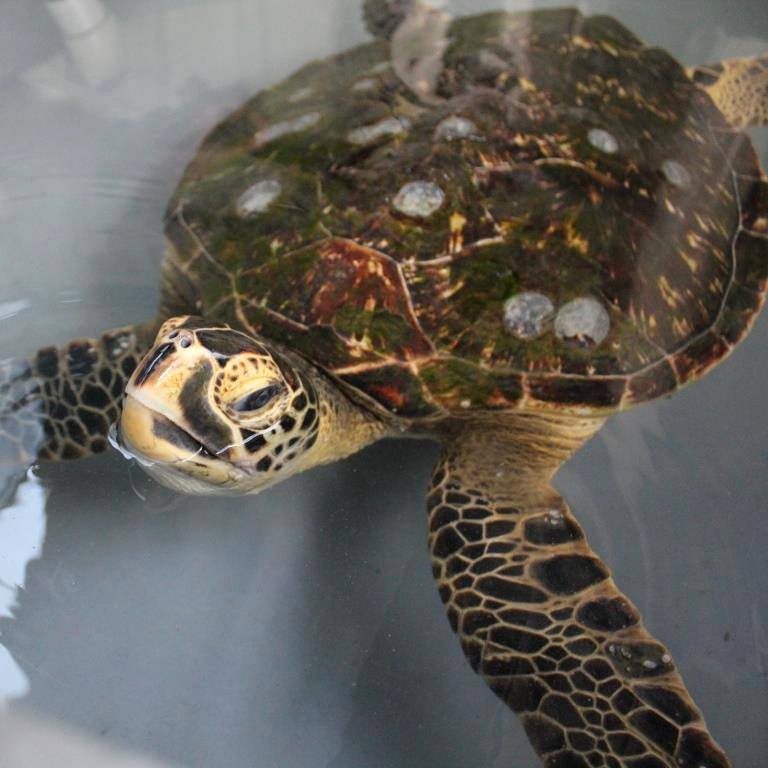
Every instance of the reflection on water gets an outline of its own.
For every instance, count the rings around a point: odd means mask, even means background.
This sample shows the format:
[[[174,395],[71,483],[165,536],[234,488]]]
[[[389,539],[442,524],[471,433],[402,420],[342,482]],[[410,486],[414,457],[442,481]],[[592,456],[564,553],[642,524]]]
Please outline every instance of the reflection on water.
[[[385,444],[249,501],[170,500],[137,482],[119,456],[104,456],[79,467],[46,466],[27,476],[0,515],[0,699],[14,699],[106,738],[185,764],[381,766],[535,765],[534,758],[514,719],[467,669],[433,589],[424,544],[423,493],[436,453],[423,445]],[[310,59],[364,41],[357,2],[264,1],[134,3],[58,0],[49,4],[10,3],[8,22],[14,33],[0,56],[0,257],[4,270],[0,296],[0,358],[149,317],[155,309],[163,205],[202,133],[243,99]],[[711,726],[738,765],[758,765],[768,750],[768,614],[765,551],[766,448],[764,383],[768,377],[768,325],[765,316],[732,360],[688,392],[615,419],[559,476],[558,483],[625,590],[672,649]],[[761,52],[768,38],[762,3],[689,5],[606,1],[580,4],[584,11],[613,13],[644,38],[671,49],[686,65]],[[521,3],[448,3],[454,13]],[[765,161],[766,131],[754,131]]]
[[[3,768],[49,768],[54,765],[73,766],[80,768],[171,768],[166,765],[144,758],[126,754],[100,743],[98,739],[73,732],[73,729],[25,715],[11,714],[0,714],[0,741],[2,745]]]
[[[122,61],[121,41],[118,23],[100,0],[56,0],[48,3],[46,7],[63,34],[67,52],[82,80],[89,86],[99,86],[108,82],[119,73]]]
[[[30,308],[30,302],[25,299],[19,299],[15,300],[5,301],[0,304],[0,321],[11,319],[21,313]]]
[[[31,560],[41,557],[46,528],[45,508],[47,491],[31,469],[25,479],[17,486],[14,496],[0,511],[0,617],[13,618],[19,591],[24,589],[28,564]],[[30,689],[27,676],[7,648],[0,643],[0,708],[12,700],[26,695]]]

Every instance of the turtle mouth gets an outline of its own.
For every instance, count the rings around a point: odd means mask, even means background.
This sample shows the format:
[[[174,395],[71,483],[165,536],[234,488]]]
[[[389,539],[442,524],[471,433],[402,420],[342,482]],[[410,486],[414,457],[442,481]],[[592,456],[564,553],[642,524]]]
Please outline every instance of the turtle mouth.
[[[154,436],[171,444],[183,450],[191,451],[195,456],[201,456],[212,459],[220,458],[215,453],[210,450],[201,442],[191,434],[166,417],[160,414],[155,414],[152,430]]]
[[[197,464],[226,461],[223,457],[176,422],[130,394],[126,394],[117,434],[118,448],[123,452],[146,463],[180,464],[187,463]]]

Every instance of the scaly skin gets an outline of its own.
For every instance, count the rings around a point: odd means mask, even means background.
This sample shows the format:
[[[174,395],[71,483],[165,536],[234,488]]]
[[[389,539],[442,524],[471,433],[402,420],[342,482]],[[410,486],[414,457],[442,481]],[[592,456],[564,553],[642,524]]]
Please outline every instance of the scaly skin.
[[[534,748],[548,768],[727,768],[731,763],[712,739],[666,648],[648,633],[636,608],[618,589],[604,563],[591,550],[568,505],[549,483],[560,464],[601,426],[602,420],[576,420],[567,417],[515,415],[484,424],[462,424],[447,438],[428,499],[430,544],[434,574],[451,623],[473,668],[519,717]]]
[[[689,76],[707,92],[731,125],[742,127],[768,125],[768,55],[729,60],[706,66],[694,67],[689,70]]]
[[[59,348],[51,347],[42,348],[30,362],[7,361],[0,368],[0,459],[6,464],[21,469],[37,459],[64,460],[80,458],[104,451],[108,446],[107,437],[110,425],[117,420],[126,383],[138,362],[149,348],[157,325],[152,322],[144,325],[129,326],[104,333],[98,339],[77,339]]]

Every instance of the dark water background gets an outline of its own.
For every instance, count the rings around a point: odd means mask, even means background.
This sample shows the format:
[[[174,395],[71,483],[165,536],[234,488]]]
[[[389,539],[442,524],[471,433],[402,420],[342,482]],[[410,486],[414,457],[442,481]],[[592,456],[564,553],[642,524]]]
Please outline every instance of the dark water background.
[[[430,443],[386,441],[338,465],[315,470],[257,497],[220,501],[176,497],[146,482],[114,452],[76,465],[46,465],[34,470],[0,518],[0,701],[57,719],[98,738],[184,766],[382,768],[405,766],[529,768],[536,761],[515,719],[471,672],[446,621],[430,574],[425,543],[423,495],[437,451]],[[0,25],[0,358],[149,317],[155,308],[163,205],[205,129],[247,97],[311,59],[365,40],[357,0],[144,0],[102,2],[108,16],[95,33],[68,37],[40,1],[1,0]],[[559,475],[557,482],[622,588],[639,605],[651,630],[668,644],[711,728],[739,768],[762,766],[768,753],[768,435],[768,315],[729,360],[699,383],[671,398],[616,417]],[[691,64],[768,50],[768,10],[763,2],[624,1],[580,3],[583,11],[612,13],[644,38]],[[453,11],[532,7],[521,3],[464,0],[447,6]],[[765,162],[768,131],[753,133]],[[73,0],[60,0],[50,5],[83,7]]]

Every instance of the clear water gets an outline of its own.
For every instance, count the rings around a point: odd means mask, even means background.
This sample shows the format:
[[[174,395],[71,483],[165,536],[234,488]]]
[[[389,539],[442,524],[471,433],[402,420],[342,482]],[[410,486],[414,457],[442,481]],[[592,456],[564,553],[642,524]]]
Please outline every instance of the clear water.
[[[379,443],[340,465],[318,469],[250,500],[183,499],[150,484],[114,452],[79,464],[38,466],[0,513],[0,699],[11,708],[48,716],[97,739],[180,766],[387,768],[398,766],[533,766],[536,760],[515,719],[471,672],[446,621],[431,577],[425,545],[423,493],[437,450],[427,443]],[[101,2],[2,0],[0,28],[0,349],[6,357],[148,317],[156,304],[163,204],[205,130],[242,100],[311,59],[365,40],[357,0],[149,0]],[[729,360],[699,383],[673,397],[615,418],[559,475],[557,483],[624,590],[640,607],[650,628],[669,645],[713,732],[739,768],[763,765],[768,754],[768,437],[768,314]],[[643,37],[691,64],[768,50],[768,13],[763,2],[675,2],[581,2],[581,10],[614,14]],[[69,6],[108,14],[95,33],[69,37],[51,13]],[[467,0],[448,4],[451,10],[531,7],[531,3]],[[765,163],[768,133],[753,132]]]

